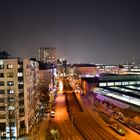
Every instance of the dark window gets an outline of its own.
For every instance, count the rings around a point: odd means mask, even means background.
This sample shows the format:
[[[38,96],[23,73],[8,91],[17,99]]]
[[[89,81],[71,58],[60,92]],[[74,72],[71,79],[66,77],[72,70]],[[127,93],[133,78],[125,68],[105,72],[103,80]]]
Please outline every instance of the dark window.
[[[18,87],[19,89],[23,89],[23,85],[20,85],[19,83]]]
[[[4,81],[0,81],[0,86],[4,86]]]
[[[23,81],[23,77],[18,77],[18,81]]]
[[[22,101],[19,101],[19,105],[24,105],[24,100],[20,100]]]
[[[0,73],[0,76],[1,78],[4,77],[4,73]]]
[[[0,90],[0,94],[4,94],[5,92],[5,90]]]
[[[5,102],[5,98],[0,98],[0,103],[4,103]]]
[[[6,114],[1,114],[0,117],[0,119],[5,119],[6,118]],[[1,123],[0,125],[1,127]]]
[[[12,128],[13,126],[14,128],[15,124],[14,122],[10,122],[9,124]]]
[[[24,93],[19,93],[19,97],[23,97],[24,95]]]
[[[25,128],[25,122],[24,121],[20,121],[20,128]]]
[[[0,129],[1,131],[5,131],[6,129],[6,123],[0,123]]]
[[[4,111],[5,110],[5,106],[0,106],[0,111]]]
[[[19,113],[24,113],[24,109],[19,109]]]

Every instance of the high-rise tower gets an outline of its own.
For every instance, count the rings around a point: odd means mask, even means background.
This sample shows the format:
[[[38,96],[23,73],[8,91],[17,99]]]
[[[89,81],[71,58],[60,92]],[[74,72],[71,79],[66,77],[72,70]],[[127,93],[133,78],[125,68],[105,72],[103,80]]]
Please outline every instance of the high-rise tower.
[[[54,64],[55,66],[57,62],[56,57],[56,48],[52,47],[43,47],[39,48],[39,60],[45,63]]]

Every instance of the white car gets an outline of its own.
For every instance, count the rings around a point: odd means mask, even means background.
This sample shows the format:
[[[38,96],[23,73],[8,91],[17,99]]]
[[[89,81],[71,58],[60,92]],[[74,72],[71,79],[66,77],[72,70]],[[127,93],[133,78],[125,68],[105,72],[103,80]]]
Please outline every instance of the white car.
[[[55,112],[53,111],[50,112],[50,117],[53,118],[55,117]]]

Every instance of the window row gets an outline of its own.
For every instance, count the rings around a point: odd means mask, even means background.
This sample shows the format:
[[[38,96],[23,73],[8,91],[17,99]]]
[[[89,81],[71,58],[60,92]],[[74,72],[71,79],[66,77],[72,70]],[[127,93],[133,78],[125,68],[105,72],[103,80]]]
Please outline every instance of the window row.
[[[8,72],[7,75],[8,78],[14,77],[14,72]],[[4,73],[0,73],[0,78],[4,78],[5,76],[5,74]]]
[[[12,89],[8,89],[7,92],[7,94],[14,94],[16,92]],[[0,92],[0,94],[5,94],[5,90],[3,89],[1,89]]]
[[[7,86],[14,86],[14,81],[7,81]],[[5,82],[4,81],[0,81],[0,86],[5,86]]]
[[[7,64],[6,68],[9,69],[13,69],[14,67],[15,66],[11,64]],[[5,65],[4,64],[0,64],[0,69],[4,69],[5,67]]]
[[[7,72],[7,78],[11,78],[14,77],[14,72]],[[23,73],[22,72],[18,72],[18,77],[23,77]],[[0,78],[4,78],[5,77],[5,73],[0,73]]]
[[[10,98],[7,98],[7,101],[10,102],[14,102],[16,100],[12,97],[8,97]],[[5,98],[0,98],[0,103],[5,103],[6,99]]]

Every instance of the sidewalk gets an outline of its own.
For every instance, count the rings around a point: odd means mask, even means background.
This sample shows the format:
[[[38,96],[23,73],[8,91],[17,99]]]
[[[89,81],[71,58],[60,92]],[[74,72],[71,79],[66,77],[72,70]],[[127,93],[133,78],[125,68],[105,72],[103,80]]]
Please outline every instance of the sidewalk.
[[[44,118],[46,117],[44,117],[41,122],[42,123],[37,123],[31,130],[29,134],[29,139],[30,140],[48,140],[50,139],[46,139],[46,136],[50,133],[48,132],[47,134],[48,125],[49,117]],[[28,139],[24,139],[27,140],[28,140]]]

